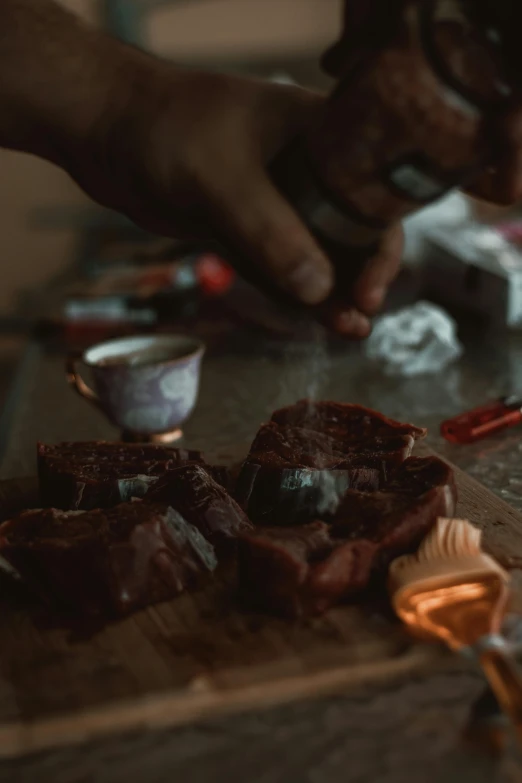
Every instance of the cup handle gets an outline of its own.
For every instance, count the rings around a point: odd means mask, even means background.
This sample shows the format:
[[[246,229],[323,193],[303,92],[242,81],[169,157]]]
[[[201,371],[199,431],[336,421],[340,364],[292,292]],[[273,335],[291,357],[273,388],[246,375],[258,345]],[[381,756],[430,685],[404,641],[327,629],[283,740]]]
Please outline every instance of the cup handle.
[[[82,397],[92,404],[99,408],[100,406],[100,401],[97,394],[88,386],[82,378],[77,368],[77,366],[81,360],[81,355],[74,354],[67,356],[66,363],[66,375],[69,385]]]

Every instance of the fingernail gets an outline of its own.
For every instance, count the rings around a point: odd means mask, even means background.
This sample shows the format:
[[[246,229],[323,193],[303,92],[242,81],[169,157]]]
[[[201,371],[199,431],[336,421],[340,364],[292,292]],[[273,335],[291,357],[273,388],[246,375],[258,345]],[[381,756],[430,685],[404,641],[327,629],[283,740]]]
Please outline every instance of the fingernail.
[[[324,269],[324,264],[323,260],[317,261],[313,259],[307,259],[294,269],[287,277],[287,286],[303,303],[313,305],[321,302],[329,295],[332,285],[332,280],[330,275]]]
[[[367,337],[371,330],[371,325],[369,320],[362,314],[355,310],[350,310],[337,313],[334,319],[333,327],[338,333],[360,339]]]

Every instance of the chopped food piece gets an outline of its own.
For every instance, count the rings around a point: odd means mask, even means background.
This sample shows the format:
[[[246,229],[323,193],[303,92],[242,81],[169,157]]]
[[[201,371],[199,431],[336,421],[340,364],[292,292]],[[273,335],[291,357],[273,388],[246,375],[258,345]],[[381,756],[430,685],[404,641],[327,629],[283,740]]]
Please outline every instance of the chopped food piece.
[[[254,608],[290,617],[322,613],[367,586],[371,574],[376,545],[366,541],[339,542],[332,539],[327,525],[320,521],[303,526],[264,528],[241,538],[239,545],[239,585],[241,596]]]
[[[254,522],[264,524],[288,524],[305,523],[321,516],[335,505],[348,488],[373,491],[384,485],[389,474],[410,456],[415,440],[425,436],[426,431],[412,425],[395,422],[373,411],[360,406],[329,402],[313,403],[306,400],[275,412],[270,422],[262,426],[255,438],[238,480],[236,496]]]
[[[92,442],[64,443],[54,445],[38,444],[37,448],[40,489],[43,505],[68,510],[106,508],[129,500],[133,497],[143,497],[151,485],[169,469],[190,462],[203,463],[202,452],[161,446],[90,441]]]
[[[204,464],[205,470],[211,475],[215,482],[226,490],[229,494],[233,494],[235,490],[235,483],[237,476],[237,465],[235,469],[223,465],[209,464],[204,462],[203,462],[197,464]]]
[[[327,401],[315,402],[305,399],[287,407],[279,409],[272,414],[271,421],[283,426],[304,426],[317,432],[331,433],[340,437],[344,435],[347,443],[354,442],[358,439],[364,444],[365,439],[377,436],[403,435],[416,440],[426,437],[427,430],[408,423],[401,423],[391,419],[378,412],[360,405]]]
[[[383,570],[395,556],[415,550],[440,516],[453,516],[456,508],[456,487],[451,467],[436,458],[409,458],[397,470],[384,490],[375,492],[347,491],[335,513],[324,515],[329,523],[315,522],[305,526],[264,528],[241,538],[239,568],[240,590],[255,607],[280,614],[290,615],[317,614],[366,588],[373,574]]]
[[[330,519],[335,537],[358,540],[363,539],[376,543],[379,549],[379,564],[384,565],[396,556],[415,550],[439,517],[451,517],[455,514],[457,498],[456,485],[452,469],[440,459],[433,457],[422,458],[411,457],[400,466],[382,491],[371,493],[347,490],[334,515]]]
[[[252,525],[245,513],[227,491],[214,480],[205,465],[189,464],[169,471],[147,492],[146,501],[167,503],[181,514],[189,523],[193,525],[207,538],[213,542],[225,539],[231,539],[251,529]]]
[[[0,525],[0,556],[48,602],[83,615],[122,615],[146,605],[172,598],[187,588],[197,585],[200,579],[213,571],[217,564],[213,546],[177,512],[167,506],[136,501],[105,510],[66,512],[53,509],[28,511]]]
[[[440,516],[453,517],[458,493],[451,467],[435,457],[410,457],[414,442],[427,434],[422,428],[396,422],[362,406],[305,400],[274,412],[270,421],[260,428],[242,467],[235,492],[240,504],[228,494],[237,473],[224,467],[207,465],[200,452],[148,445],[95,442],[37,446],[42,498],[51,505],[76,509],[102,505],[105,510],[63,512],[52,509],[28,512],[0,526],[0,559],[49,599],[90,614],[108,611],[115,616],[173,596],[194,585],[217,567],[215,548],[238,541],[240,591],[243,597],[256,608],[292,617],[321,613],[366,589],[395,556],[414,550]],[[264,526],[255,530],[250,519]],[[138,496],[144,500],[124,502]]]

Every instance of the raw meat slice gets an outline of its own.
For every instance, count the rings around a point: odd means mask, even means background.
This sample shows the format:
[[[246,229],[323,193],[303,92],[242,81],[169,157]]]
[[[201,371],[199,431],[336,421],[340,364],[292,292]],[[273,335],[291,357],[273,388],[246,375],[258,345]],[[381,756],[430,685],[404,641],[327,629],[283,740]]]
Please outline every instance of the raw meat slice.
[[[189,464],[169,471],[147,492],[146,501],[167,503],[177,511],[204,536],[213,542],[236,538],[240,534],[252,529],[252,525],[245,513],[227,491],[214,480],[204,465]]]
[[[344,436],[348,442],[358,439],[364,442],[368,438],[372,438],[376,436],[403,435],[416,440],[424,438],[427,434],[427,430],[408,423],[401,423],[389,418],[378,412],[360,405],[328,401],[316,402],[304,399],[288,407],[279,409],[272,414],[271,421],[283,426],[304,426],[317,432],[332,433],[340,437]]]
[[[256,533],[242,537],[240,544],[239,576],[241,592],[253,606],[275,613],[289,615],[318,614],[344,599],[365,589],[374,573],[382,572],[394,557],[415,550],[439,517],[453,516],[456,509],[457,492],[452,469],[438,458],[411,458],[405,461],[390,479],[384,490],[375,492],[347,491],[334,513],[326,514],[323,521],[297,527],[260,528]]]
[[[122,615],[143,606],[171,598],[192,586],[215,569],[217,563],[213,547],[198,531],[168,506],[134,501],[109,510],[65,512],[53,509],[29,511],[0,525],[0,556],[30,585],[51,604],[71,610],[80,615]]]
[[[366,541],[337,542],[332,539],[327,525],[320,521],[303,526],[283,528],[264,528],[241,538],[239,544],[239,584],[241,596],[249,605],[257,609],[289,617],[320,614],[366,586],[370,578],[376,545]]]
[[[68,510],[106,508],[129,500],[133,497],[143,497],[148,489],[168,470],[188,462],[204,463],[202,452],[161,446],[90,441],[92,442],[64,443],[52,446],[39,443],[37,449],[40,490],[43,505]],[[218,481],[228,481],[228,472],[222,468],[212,468]]]
[[[342,469],[347,467],[368,465],[380,471],[383,462],[401,462],[410,455],[414,440],[404,435],[376,435],[363,441],[357,439],[350,442],[346,436],[337,436],[332,433],[315,431],[305,427],[280,425],[274,422],[269,422],[260,428],[251,447],[250,455],[254,455],[260,464],[273,465],[279,467],[294,467],[320,469]]]
[[[330,518],[333,535],[341,538],[358,540],[362,538],[375,543],[379,551],[379,565],[384,566],[398,555],[414,551],[439,517],[453,517],[456,511],[457,491],[453,472],[447,464],[435,457],[411,457],[400,466],[382,491],[371,493],[347,490],[334,515]]]
[[[303,401],[293,406],[276,411],[271,421],[260,428],[241,471],[236,488],[236,497],[256,524],[293,524],[310,522],[332,508],[348,488],[373,491],[384,485],[390,472],[410,456],[415,440],[425,436],[426,431],[412,425],[395,422],[375,412],[360,406],[329,402],[315,403]]]
[[[228,466],[222,465],[210,464],[206,462],[201,462],[204,466],[206,471],[211,475],[215,482],[232,495],[235,491],[235,484],[237,476],[237,465],[235,469]]]

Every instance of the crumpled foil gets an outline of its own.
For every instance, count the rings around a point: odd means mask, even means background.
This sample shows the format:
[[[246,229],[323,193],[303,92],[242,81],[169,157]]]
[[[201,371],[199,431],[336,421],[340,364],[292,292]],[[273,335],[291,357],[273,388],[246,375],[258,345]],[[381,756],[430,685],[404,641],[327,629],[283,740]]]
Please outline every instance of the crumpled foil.
[[[394,313],[383,316],[376,321],[373,331],[367,342],[367,355],[370,359],[380,362],[382,370],[388,375],[408,377],[439,372],[462,355],[463,349],[458,339],[455,321],[442,309],[428,302],[419,302],[414,305]]]

